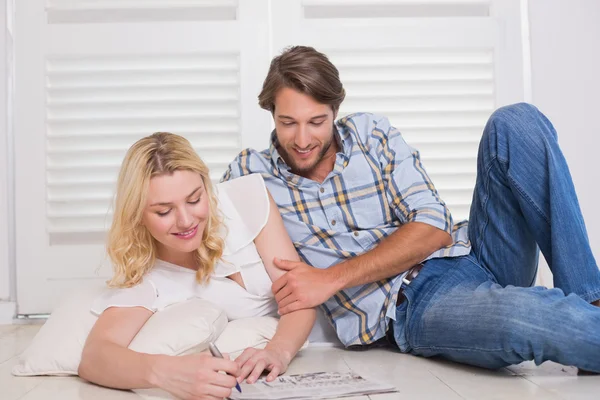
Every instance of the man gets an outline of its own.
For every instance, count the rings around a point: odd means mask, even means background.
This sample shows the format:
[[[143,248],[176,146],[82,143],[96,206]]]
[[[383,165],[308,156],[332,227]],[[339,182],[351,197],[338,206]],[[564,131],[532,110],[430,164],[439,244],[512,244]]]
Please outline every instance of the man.
[[[265,151],[244,150],[231,164],[223,180],[260,172],[280,209],[284,223],[304,262],[275,261],[287,273],[272,285],[281,314],[320,305],[333,324],[341,341],[348,347],[367,347],[390,343],[405,352],[427,357],[437,356],[490,369],[534,359],[538,363],[550,360],[600,373],[600,309],[591,304],[600,299],[600,272],[592,253],[568,168],[557,142],[556,132],[549,121],[533,105],[521,104],[501,108],[491,116],[483,132],[478,158],[478,173],[469,222],[455,223],[424,169],[417,151],[406,144],[398,131],[383,117],[365,113],[351,115],[334,122],[345,95],[336,67],[325,56],[310,47],[292,47],[273,60],[259,97],[259,105],[272,113],[275,124],[270,147]],[[538,245],[554,273],[555,290],[532,286],[537,273]]]

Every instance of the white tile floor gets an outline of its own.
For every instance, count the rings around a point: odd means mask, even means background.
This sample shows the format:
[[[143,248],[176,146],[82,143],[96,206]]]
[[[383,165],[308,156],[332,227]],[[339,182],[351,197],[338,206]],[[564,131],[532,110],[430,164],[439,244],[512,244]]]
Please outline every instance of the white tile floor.
[[[540,367],[527,363],[497,371],[489,371],[437,360],[429,360],[385,350],[371,350],[364,352],[351,352],[336,348],[312,347],[302,352],[290,366],[288,373],[297,373],[313,371],[335,371],[342,372],[353,371],[364,376],[393,384],[399,389],[400,393],[344,398],[348,400],[435,399],[541,399],[547,400],[564,399],[600,399],[600,376],[577,376],[576,369],[552,363],[546,363]],[[83,399],[87,400],[108,399],[115,400],[142,399],[141,395],[131,392],[106,389],[87,383],[76,377],[14,377],[9,373],[19,353],[23,351],[39,329],[40,325],[0,325],[0,400],[28,400],[55,399],[68,400]]]

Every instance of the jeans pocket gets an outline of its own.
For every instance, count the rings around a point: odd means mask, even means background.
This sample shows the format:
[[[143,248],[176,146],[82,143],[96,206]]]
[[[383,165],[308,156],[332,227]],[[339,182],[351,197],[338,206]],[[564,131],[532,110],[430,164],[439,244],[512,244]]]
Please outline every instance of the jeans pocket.
[[[488,277],[490,281],[498,283],[497,282],[497,280],[493,273],[490,270],[480,263],[478,261],[472,250],[466,257],[466,258],[469,262],[480,270]]]
[[[405,299],[400,305],[396,307],[396,319],[393,323],[393,329],[394,339],[397,345],[401,352],[405,353],[411,350],[408,344],[406,332],[407,319],[410,303],[408,299]]]

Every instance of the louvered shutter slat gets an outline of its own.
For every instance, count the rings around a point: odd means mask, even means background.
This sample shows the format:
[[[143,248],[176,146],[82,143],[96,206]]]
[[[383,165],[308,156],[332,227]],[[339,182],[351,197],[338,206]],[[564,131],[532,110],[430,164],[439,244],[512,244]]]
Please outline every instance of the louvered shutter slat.
[[[241,148],[239,120],[239,61],[236,53],[161,56],[137,56],[51,57],[47,63],[47,213],[49,233],[73,233],[102,232],[107,228],[112,216],[111,206],[119,167],[128,148],[134,141],[155,131],[169,131],[186,136],[211,169],[212,178],[216,179]]]
[[[492,49],[467,49],[457,48],[400,48],[381,50],[338,50],[331,48],[326,53],[339,70],[341,79],[346,85],[347,97],[340,109],[340,116],[355,112],[365,111],[387,116],[393,125],[399,129],[408,143],[419,150],[424,164],[438,191],[451,210],[456,220],[467,219],[476,175],[475,161],[482,130],[487,119],[495,107],[494,74],[493,54]]]

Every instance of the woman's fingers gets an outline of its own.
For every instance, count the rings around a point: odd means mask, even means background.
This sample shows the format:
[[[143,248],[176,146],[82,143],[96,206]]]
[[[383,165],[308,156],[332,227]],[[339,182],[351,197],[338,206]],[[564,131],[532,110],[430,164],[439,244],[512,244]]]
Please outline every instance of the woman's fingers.
[[[247,377],[246,382],[253,384],[260,376],[264,370],[267,365],[267,363],[264,359],[260,359],[256,364],[252,372],[248,378]]]

